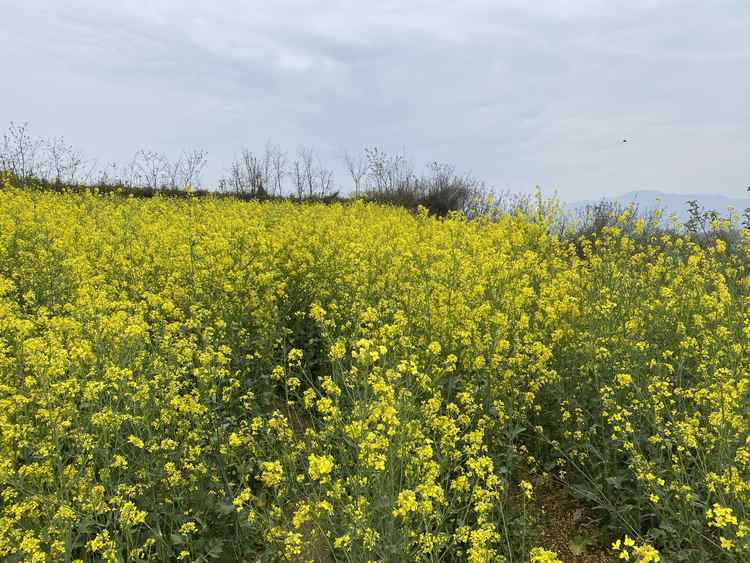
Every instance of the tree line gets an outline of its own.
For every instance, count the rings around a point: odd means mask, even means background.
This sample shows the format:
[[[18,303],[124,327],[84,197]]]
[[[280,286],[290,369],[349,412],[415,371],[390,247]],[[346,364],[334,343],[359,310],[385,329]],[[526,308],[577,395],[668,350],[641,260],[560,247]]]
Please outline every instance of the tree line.
[[[97,159],[90,159],[62,137],[44,138],[32,136],[28,124],[11,123],[0,141],[0,171],[9,173],[21,184],[42,183],[63,186],[77,186],[139,190],[149,194],[159,191],[177,192],[203,189],[203,176],[208,160],[208,153],[202,149],[183,150],[175,159],[157,150],[140,149],[124,164],[113,162],[100,163]],[[347,176],[346,196],[410,207],[423,206],[437,213],[444,214],[453,210],[464,210],[471,202],[487,192],[484,184],[469,174],[459,174],[453,165],[435,161],[428,163],[420,174],[405,154],[390,153],[374,146],[355,153],[347,151],[341,156]],[[292,153],[269,141],[261,151],[242,150],[226,169],[215,186],[204,191],[235,195],[245,198],[291,198],[299,200],[338,199],[342,197],[333,169],[325,163],[314,149],[302,146]]]

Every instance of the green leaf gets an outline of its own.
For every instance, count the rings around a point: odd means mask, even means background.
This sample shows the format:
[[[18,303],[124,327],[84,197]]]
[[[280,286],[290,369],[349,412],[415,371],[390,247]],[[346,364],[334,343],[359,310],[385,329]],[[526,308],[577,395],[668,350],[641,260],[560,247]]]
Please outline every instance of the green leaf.
[[[235,510],[235,506],[231,503],[225,502],[220,502],[217,507],[217,511],[224,516],[231,514]]]
[[[211,541],[208,551],[206,553],[207,557],[214,559],[220,558],[223,553],[223,540],[216,539]]]
[[[169,536],[171,540],[174,545],[181,545],[185,544],[186,538],[182,535],[173,533]]]
[[[588,547],[594,543],[592,539],[584,536],[577,535],[569,539],[568,544],[568,548],[574,556],[581,556],[586,552]]]

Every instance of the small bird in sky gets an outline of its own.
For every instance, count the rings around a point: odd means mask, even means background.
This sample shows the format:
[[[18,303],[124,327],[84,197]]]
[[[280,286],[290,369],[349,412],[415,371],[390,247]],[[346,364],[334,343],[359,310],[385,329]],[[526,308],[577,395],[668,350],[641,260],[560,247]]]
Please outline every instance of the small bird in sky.
[[[623,139],[622,141],[623,143],[627,143],[628,141],[627,139]]]

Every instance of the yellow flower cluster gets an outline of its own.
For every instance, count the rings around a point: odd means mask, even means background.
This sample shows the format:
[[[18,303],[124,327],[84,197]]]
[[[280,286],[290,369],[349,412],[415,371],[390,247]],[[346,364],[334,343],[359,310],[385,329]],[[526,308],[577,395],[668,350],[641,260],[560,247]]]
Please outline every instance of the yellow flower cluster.
[[[204,199],[127,199],[116,196],[23,192],[5,185],[0,197],[0,560],[209,561],[560,561],[556,553],[528,539],[537,531],[527,513],[545,500],[536,480],[552,474],[586,501],[606,509],[607,529],[619,530],[615,557],[651,563],[675,554],[705,561],[750,557],[750,269],[748,257],[720,245],[701,246],[685,236],[665,235],[639,246],[616,226],[574,246],[552,235],[544,216],[505,215],[471,221],[457,214],[444,219],[363,203],[325,206]]]
[[[638,563],[657,563],[662,560],[657,550],[652,546],[647,544],[639,545],[629,536],[626,535],[623,540],[617,540],[613,543],[612,548],[617,553],[619,559],[627,561],[634,561]]]
[[[530,552],[530,563],[562,563],[558,556],[555,552],[539,547],[534,547]]]

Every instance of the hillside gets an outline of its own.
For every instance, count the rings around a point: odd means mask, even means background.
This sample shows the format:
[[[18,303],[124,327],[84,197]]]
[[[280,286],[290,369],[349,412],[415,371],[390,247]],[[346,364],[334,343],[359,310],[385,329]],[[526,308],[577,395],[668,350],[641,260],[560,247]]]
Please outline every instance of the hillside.
[[[583,200],[575,202],[570,205],[572,209],[579,210],[603,200],[616,202],[624,206],[634,203],[643,211],[659,208],[665,210],[665,216],[677,215],[682,220],[687,219],[688,201],[696,200],[701,207],[707,210],[716,210],[724,215],[728,214],[728,209],[733,209],[737,212],[741,213],[750,206],[750,197],[731,197],[721,194],[702,193],[696,194],[683,194],[667,193],[656,190],[640,190],[629,192],[619,196],[610,197],[606,196],[595,200]]]

